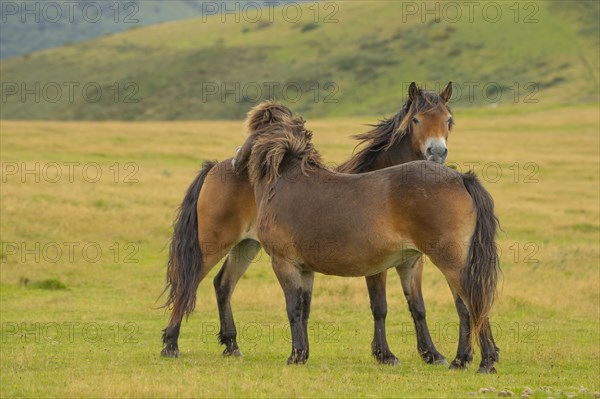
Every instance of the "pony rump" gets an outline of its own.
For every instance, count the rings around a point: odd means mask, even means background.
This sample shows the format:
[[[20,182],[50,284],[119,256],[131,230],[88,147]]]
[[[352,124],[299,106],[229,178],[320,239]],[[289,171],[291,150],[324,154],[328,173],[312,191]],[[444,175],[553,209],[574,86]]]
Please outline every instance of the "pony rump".
[[[174,325],[182,318],[184,314],[188,316],[194,310],[196,302],[196,291],[200,281],[200,274],[202,259],[202,254],[198,242],[197,203],[201,189],[208,174],[217,163],[208,161],[204,163],[200,171],[188,189],[176,216],[170,250],[166,276],[167,284],[163,292],[170,291],[164,307],[173,307],[170,321],[170,325]]]

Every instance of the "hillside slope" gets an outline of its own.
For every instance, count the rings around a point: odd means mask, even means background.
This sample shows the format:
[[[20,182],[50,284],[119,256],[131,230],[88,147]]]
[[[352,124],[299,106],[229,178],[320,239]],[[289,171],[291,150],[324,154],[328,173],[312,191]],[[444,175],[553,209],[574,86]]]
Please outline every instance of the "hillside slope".
[[[123,2],[87,0],[80,0],[76,2],[58,2],[50,0],[40,0],[33,2],[5,2],[0,9],[0,60],[63,45],[69,43],[91,39],[104,35],[164,22],[183,19],[201,15],[202,7],[198,1],[172,0],[166,2],[155,0],[128,0]]]
[[[297,6],[271,10],[273,18],[265,12],[259,20],[250,11],[236,15],[204,17],[146,27],[1,62],[2,108],[0,115],[3,119],[82,119],[86,120],[193,119],[220,119],[241,118],[253,103],[266,98],[275,98],[285,101],[307,117],[390,114],[398,108],[410,81],[415,80],[431,88],[451,80],[456,82],[452,105],[465,106],[495,105],[508,108],[515,103],[529,107],[598,101],[599,37],[599,2],[521,2],[517,11],[513,2],[503,2],[500,10],[494,9],[498,3],[484,3],[471,10],[465,7],[457,11],[437,3],[438,13],[406,8],[408,4],[418,7],[422,3],[374,2],[309,3],[301,6],[302,17],[297,20]]]

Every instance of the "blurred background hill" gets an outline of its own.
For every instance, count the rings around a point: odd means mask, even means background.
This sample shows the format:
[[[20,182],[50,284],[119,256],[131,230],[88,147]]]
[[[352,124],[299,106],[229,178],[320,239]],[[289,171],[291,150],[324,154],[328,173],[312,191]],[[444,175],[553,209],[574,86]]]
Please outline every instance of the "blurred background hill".
[[[515,104],[531,107],[598,102],[599,38],[600,3],[596,1],[507,2],[479,3],[471,9],[461,3],[376,1],[295,3],[261,11],[238,2],[238,13],[208,16],[224,9],[203,10],[201,2],[135,2],[127,9],[120,3],[119,23],[115,23],[111,2],[103,3],[103,21],[91,24],[88,17],[72,23],[37,24],[34,32],[3,9],[0,72],[3,119],[130,120],[241,119],[252,105],[266,98],[280,99],[308,118],[389,114],[398,110],[409,83],[414,80],[433,90],[451,80],[455,82],[454,106],[516,109]],[[142,21],[132,24],[122,23],[135,7],[139,8],[132,18]],[[454,10],[446,4],[459,4]],[[218,8],[224,3],[210,2]]]
[[[162,1],[132,0],[125,2],[97,1],[93,0],[78,0],[70,7],[66,3],[49,0],[23,2],[9,2],[3,0],[0,42],[0,60],[37,51],[95,38],[104,35],[119,32],[133,28],[192,17],[200,15],[202,10],[201,3],[196,1]]]

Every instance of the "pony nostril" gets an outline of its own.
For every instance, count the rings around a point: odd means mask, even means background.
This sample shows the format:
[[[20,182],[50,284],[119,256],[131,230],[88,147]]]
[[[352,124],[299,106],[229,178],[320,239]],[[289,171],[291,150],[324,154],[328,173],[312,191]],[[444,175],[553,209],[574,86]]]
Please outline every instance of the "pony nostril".
[[[444,146],[438,146],[434,145],[429,147],[428,147],[425,152],[425,157],[428,158],[437,157],[441,158],[442,157],[446,157],[448,153],[448,148]]]

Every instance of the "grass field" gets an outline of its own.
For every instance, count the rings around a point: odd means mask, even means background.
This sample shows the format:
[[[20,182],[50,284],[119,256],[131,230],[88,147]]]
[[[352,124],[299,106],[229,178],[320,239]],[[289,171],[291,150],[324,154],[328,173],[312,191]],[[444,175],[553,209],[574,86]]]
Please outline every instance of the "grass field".
[[[518,396],[529,387],[533,398],[600,397],[600,388],[599,117],[597,104],[508,114],[489,109],[455,109],[457,125],[449,140],[449,162],[466,171],[470,160],[495,199],[504,232],[501,236],[503,283],[493,314],[497,342],[502,352],[497,375],[476,375],[476,366],[463,373],[424,364],[417,354],[412,323],[395,272],[388,278],[388,335],[391,347],[400,360],[399,367],[379,366],[371,356],[372,321],[364,281],[359,278],[316,277],[311,320],[311,358],[306,366],[285,367],[290,346],[283,294],[263,253],[241,281],[232,300],[244,359],[224,359],[217,341],[218,317],[212,283],[217,267],[199,287],[197,312],[182,327],[180,359],[160,358],[160,335],[167,317],[156,300],[163,288],[168,239],[175,210],[203,160],[227,158],[244,139],[241,122],[1,122],[2,161],[0,302],[2,327],[0,397],[189,397],[193,396],[312,397],[495,397],[505,388]],[[458,320],[449,290],[440,272],[429,262],[424,273],[424,295],[433,338],[439,350],[450,360],[456,351]],[[348,136],[366,129],[362,124],[375,122],[371,117],[309,121],[318,148],[327,160],[338,163],[348,157],[355,144]],[[480,394],[481,387],[495,390]]]

